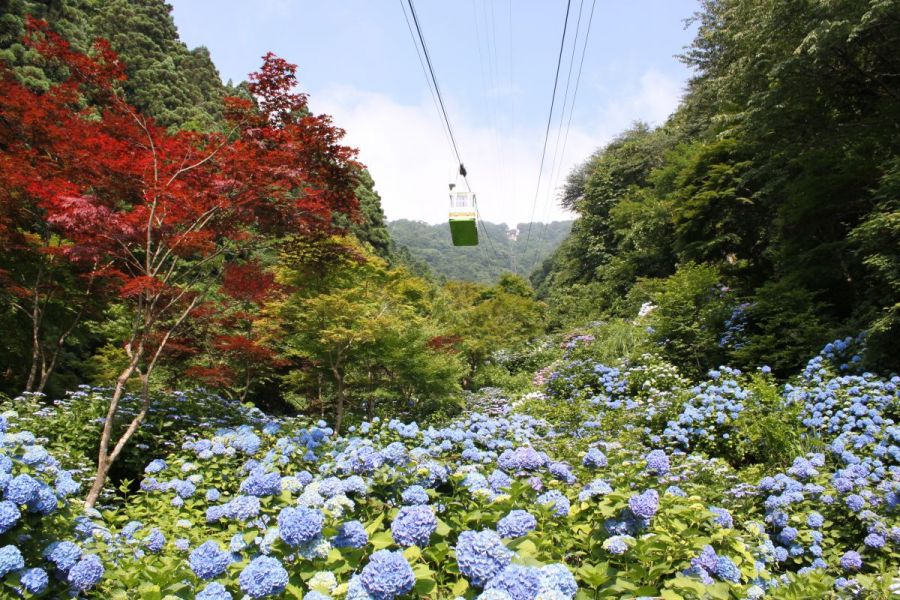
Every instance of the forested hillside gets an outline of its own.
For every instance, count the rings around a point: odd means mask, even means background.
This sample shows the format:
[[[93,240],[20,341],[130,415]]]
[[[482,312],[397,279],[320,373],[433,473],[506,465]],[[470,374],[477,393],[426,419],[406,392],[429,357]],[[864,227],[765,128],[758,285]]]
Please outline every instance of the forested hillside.
[[[695,42],[680,58],[696,72],[679,109],[658,129],[638,123],[595,153],[570,175],[561,202],[579,214],[571,235],[532,278],[541,293],[564,312],[553,318],[562,323],[585,322],[599,318],[633,317],[645,301],[658,306],[652,339],[664,345],[679,364],[693,364],[700,370],[728,361],[736,365],[769,364],[781,374],[798,367],[813,350],[836,335],[866,331],[869,366],[898,368],[897,340],[900,335],[900,186],[900,78],[900,5],[894,2],[801,2],[705,1]]]
[[[444,278],[484,283],[495,283],[501,274],[509,272],[527,276],[536,266],[541,264],[557,247],[569,232],[571,225],[570,221],[554,222],[546,224],[536,223],[531,225],[533,239],[526,245],[530,225],[522,222],[511,229],[506,225],[484,222],[479,223],[480,246],[476,247],[453,247],[448,223],[432,225],[423,222],[402,220],[388,222],[388,230],[397,247],[406,249],[412,258],[423,262],[436,274]]]

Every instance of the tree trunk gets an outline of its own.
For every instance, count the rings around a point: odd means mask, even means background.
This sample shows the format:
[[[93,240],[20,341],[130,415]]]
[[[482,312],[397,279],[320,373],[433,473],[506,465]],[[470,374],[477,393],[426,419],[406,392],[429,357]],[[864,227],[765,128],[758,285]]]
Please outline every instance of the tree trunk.
[[[333,367],[332,371],[335,378],[337,390],[336,395],[336,414],[334,431],[336,435],[340,433],[343,417],[345,400],[344,377],[342,372],[338,369]]]
[[[40,307],[40,284],[43,273],[43,264],[41,264],[34,283],[32,312],[30,316],[32,323],[32,359],[31,366],[25,388],[25,392],[31,392],[33,389],[41,354],[40,338],[41,322],[42,321]]]
[[[98,465],[93,484],[85,500],[85,508],[93,508],[105,484],[111,463],[107,456],[101,456],[98,460]]]
[[[113,457],[109,454],[108,450],[113,430],[114,419],[117,414],[120,401],[127,383],[136,368],[140,358],[139,354],[135,354],[130,361],[128,366],[118,376],[101,435],[96,474],[91,488],[85,500],[85,508],[93,508],[105,484],[109,469],[113,461]]]
[[[39,361],[40,348],[39,341],[35,338],[33,341],[32,358],[28,378],[25,387],[25,392],[32,392],[34,389],[34,384],[36,379]],[[37,332],[37,325],[34,325],[35,336]]]
[[[320,419],[324,420],[325,414],[324,400],[323,397],[322,384],[323,376],[321,371],[317,371],[317,398],[320,414]]]
[[[369,393],[366,399],[366,408],[367,420],[371,421],[374,416],[374,400],[372,396],[375,387],[373,382],[374,378],[373,373],[371,367],[370,367],[367,374],[368,382],[368,391]]]

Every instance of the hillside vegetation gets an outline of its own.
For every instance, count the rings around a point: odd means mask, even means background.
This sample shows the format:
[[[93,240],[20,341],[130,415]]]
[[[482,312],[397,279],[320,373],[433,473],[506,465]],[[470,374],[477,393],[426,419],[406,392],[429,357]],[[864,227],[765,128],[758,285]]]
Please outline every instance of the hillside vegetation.
[[[900,4],[880,1],[776,2],[716,0],[702,3],[696,39],[680,58],[695,70],[680,107],[663,126],[654,128],[638,123],[595,153],[570,175],[561,202],[578,214],[571,235],[531,279],[558,314],[551,317],[556,326],[584,323],[599,318],[631,318],[645,302],[659,306],[659,324],[652,335],[678,365],[699,373],[722,362],[750,366],[765,362],[781,375],[797,370],[814,350],[835,337],[867,331],[868,366],[897,370],[900,297],[900,216],[898,212],[900,93]]]
[[[511,229],[504,224],[479,222],[479,247],[453,247],[448,223],[430,225],[426,223],[401,219],[389,222],[388,230],[399,251],[408,253],[413,260],[423,262],[434,274],[447,279],[468,281],[488,284],[496,282],[502,273],[512,273],[526,276],[554,252],[571,228],[571,222],[567,221],[547,223],[519,224]],[[528,240],[529,227],[532,233],[532,239]]]

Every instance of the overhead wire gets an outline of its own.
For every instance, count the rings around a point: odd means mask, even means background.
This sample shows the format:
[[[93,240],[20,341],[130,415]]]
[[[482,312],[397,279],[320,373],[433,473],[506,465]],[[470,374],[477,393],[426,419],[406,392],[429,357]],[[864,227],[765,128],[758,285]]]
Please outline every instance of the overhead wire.
[[[449,133],[450,139],[458,164],[462,167],[463,163],[452,127],[435,73],[426,42],[425,41],[414,5],[413,0],[407,0],[419,40],[421,44],[427,65],[437,96],[440,108]]]
[[[551,172],[551,181],[556,181],[560,174],[565,158],[565,153],[579,87],[596,4],[596,0],[592,0],[590,12],[581,49],[581,55],[575,81],[575,86],[570,107],[558,163],[556,161],[556,151],[558,149],[559,133],[563,130],[561,126],[557,136],[557,147],[554,151],[554,168]],[[538,243],[538,252],[535,256],[539,256],[543,246],[545,235],[549,225],[548,220],[553,198],[553,187],[548,192],[548,196]],[[566,94],[567,96],[577,45],[578,33],[584,1],[581,0],[578,23],[576,27],[576,35],[569,67],[569,81],[567,81]],[[565,116],[565,104],[564,106],[560,126]]]
[[[413,0],[406,0],[418,38],[418,42],[421,46],[424,55],[428,73],[436,95],[441,114],[445,123],[451,146],[459,167],[459,174],[465,183],[467,189],[471,194],[471,187],[469,183],[466,170],[463,163],[452,125],[449,118],[428,48],[418,17]],[[496,254],[496,249],[489,233],[482,222],[482,228],[492,249]],[[477,199],[475,203],[476,213],[476,223],[478,220]],[[415,41],[414,35],[414,45],[418,46]],[[406,18],[406,10],[403,14]],[[407,17],[407,24],[410,24]]]
[[[452,150],[452,142],[445,122],[442,116],[441,110],[430,78],[427,69],[421,50],[407,13],[406,5],[403,0],[399,0],[409,33],[411,37],[424,78],[425,77],[427,85],[434,107],[438,114],[441,124],[442,131],[448,143]]]
[[[508,179],[510,171],[502,138],[499,134],[497,99],[497,95],[500,88],[500,72],[497,48],[497,34],[496,19],[493,2],[481,2],[484,21],[485,47],[487,58],[487,68],[489,85],[485,85],[491,123],[491,138],[494,154],[494,164],[500,179],[504,181]],[[478,15],[475,6],[476,0],[472,0],[475,16],[476,34],[478,38],[479,58],[482,59],[480,48],[481,40],[478,31]],[[505,213],[506,202],[505,191],[498,195],[501,213]],[[482,228],[488,236],[487,226],[482,218]],[[488,237],[489,243],[493,244],[492,237]],[[507,243],[507,250],[512,250]],[[490,4],[490,13],[487,9]]]
[[[546,155],[547,144],[549,136],[559,79],[560,70],[568,27],[568,23],[571,6],[571,0],[567,0],[566,10],[563,29],[558,57],[551,101],[545,132],[537,183],[528,228],[524,252],[529,246],[537,201],[539,196],[540,186]]]

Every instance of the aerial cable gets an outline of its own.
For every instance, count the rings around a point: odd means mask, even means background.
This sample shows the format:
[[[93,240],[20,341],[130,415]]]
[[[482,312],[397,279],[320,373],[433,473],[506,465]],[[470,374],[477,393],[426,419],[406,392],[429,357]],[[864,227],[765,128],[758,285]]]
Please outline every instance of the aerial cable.
[[[592,3],[584,39],[581,56],[575,82],[575,86],[571,105],[563,139],[562,152],[560,158],[560,169],[564,160],[566,147],[578,92],[588,43],[596,4],[596,0],[592,0]],[[544,237],[548,223],[544,222],[540,236],[539,249]],[[549,211],[549,202],[548,204],[548,213]]]
[[[533,222],[536,207],[539,193],[541,180],[546,154],[547,145],[552,118],[559,78],[560,69],[568,26],[568,21],[571,5],[571,0],[567,0],[567,5],[564,22],[564,25],[558,57],[550,108],[548,116],[543,145],[537,183],[526,240],[525,249],[527,249],[530,241]]]
[[[463,163],[451,124],[448,116],[439,85],[421,28],[414,5],[413,0],[407,0],[413,20],[414,25],[420,41],[431,78],[433,82],[442,114],[448,130],[451,142],[456,159],[462,170]],[[466,184],[468,188],[468,180]]]
[[[426,80],[428,89],[435,109],[441,122],[441,128],[448,145],[452,150],[452,143],[445,123],[441,115],[441,111],[438,102],[431,80],[428,74],[424,59],[409,18],[404,0],[399,0],[407,26],[410,35],[414,45],[422,72]]]
[[[479,208],[478,210],[477,197],[474,202],[476,213],[476,220],[481,226],[482,230],[487,238],[492,251],[495,255],[499,255],[494,245],[491,237],[482,218],[481,219]]]
[[[407,4],[410,10],[417,35],[424,55],[428,73],[435,92],[440,110],[450,141],[451,146],[459,167],[458,171],[464,182],[468,191],[471,192],[471,187],[467,178],[467,171],[462,160],[461,155],[446,108],[427,45],[418,19],[413,0],[407,0]],[[491,238],[482,222],[482,227],[494,252],[496,252]],[[403,14],[406,18],[406,10]],[[476,219],[477,217],[477,206],[476,208]]]

